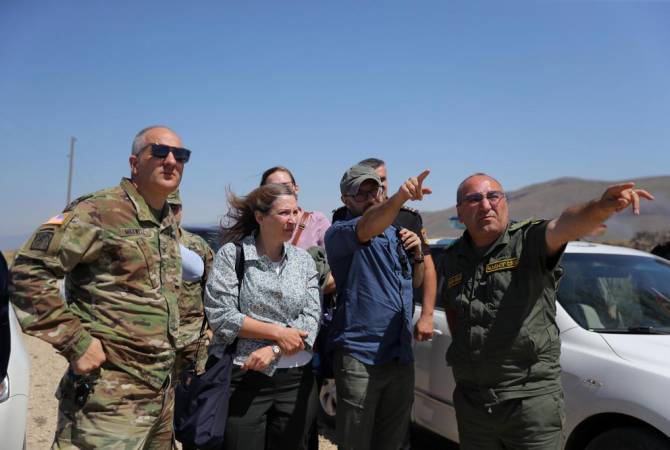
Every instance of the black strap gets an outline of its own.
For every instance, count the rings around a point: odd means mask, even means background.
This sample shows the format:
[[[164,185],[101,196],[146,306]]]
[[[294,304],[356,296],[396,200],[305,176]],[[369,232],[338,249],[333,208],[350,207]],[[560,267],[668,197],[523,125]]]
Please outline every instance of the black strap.
[[[238,284],[238,309],[239,307],[239,297],[241,289],[243,279],[244,275],[244,268],[245,258],[243,248],[241,242],[235,242],[235,271],[237,276]],[[196,354],[195,361],[198,361],[199,352],[204,334],[207,326],[207,318],[204,313],[203,322],[200,331],[198,340],[198,344],[196,348]]]
[[[244,276],[244,268],[245,258],[244,253],[241,242],[237,242],[233,245],[235,245],[236,252],[235,265],[235,269],[238,281],[238,298],[239,296],[239,291],[241,288],[242,281]]]

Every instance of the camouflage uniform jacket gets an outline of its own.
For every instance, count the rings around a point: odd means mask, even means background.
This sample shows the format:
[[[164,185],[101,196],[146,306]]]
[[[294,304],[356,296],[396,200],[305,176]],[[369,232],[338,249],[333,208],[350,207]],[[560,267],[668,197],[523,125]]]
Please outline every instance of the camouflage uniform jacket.
[[[179,329],[179,337],[177,341],[177,349],[181,349],[196,341],[197,341],[204,317],[203,295],[208,275],[212,266],[213,256],[212,250],[203,238],[179,227],[180,239],[180,243],[192,251],[196,253],[203,259],[204,265],[204,273],[202,277],[199,281],[183,281],[179,303],[180,318]]]
[[[84,354],[94,336],[102,342],[108,364],[128,373],[155,388],[160,388],[170,373],[174,360],[179,322],[178,298],[181,287],[181,261],[177,237],[178,225],[168,206],[164,205],[162,222],[158,221],[145,201],[128,179],[123,179],[118,187],[102,190],[75,200],[61,214],[44,223],[18,252],[11,273],[12,282],[10,297],[15,306],[23,330],[50,343],[69,361],[76,360]],[[66,300],[61,296],[58,285],[64,276]]]

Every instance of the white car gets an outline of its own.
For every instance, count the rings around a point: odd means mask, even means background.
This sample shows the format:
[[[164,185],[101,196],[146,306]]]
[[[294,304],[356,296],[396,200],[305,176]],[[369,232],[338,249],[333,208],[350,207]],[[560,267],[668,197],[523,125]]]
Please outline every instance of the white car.
[[[568,245],[561,264],[566,269],[558,290],[557,320],[562,340],[561,366],[566,409],[565,450],[587,449],[594,450],[631,449],[670,450],[670,262],[646,253],[625,248],[580,242],[573,242]],[[445,363],[445,353],[451,341],[444,310],[438,306],[435,315],[435,338],[430,342],[415,342],[415,398],[413,417],[415,423],[453,441],[459,441],[452,397],[455,384],[451,369]],[[438,265],[445,245],[433,246],[433,255]],[[420,304],[414,317],[419,316]]]
[[[8,450],[19,450],[25,448],[26,425],[29,390],[29,382],[30,360],[22,340],[22,333],[11,305],[8,309],[11,337],[11,352],[6,379],[0,381],[0,448]]]

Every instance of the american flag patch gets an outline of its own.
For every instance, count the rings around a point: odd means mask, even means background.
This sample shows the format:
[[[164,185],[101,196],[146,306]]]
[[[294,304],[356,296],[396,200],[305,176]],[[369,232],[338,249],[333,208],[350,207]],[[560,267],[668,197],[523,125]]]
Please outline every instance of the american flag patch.
[[[61,213],[48,219],[43,225],[61,225],[65,220],[67,216],[67,214],[65,214]]]

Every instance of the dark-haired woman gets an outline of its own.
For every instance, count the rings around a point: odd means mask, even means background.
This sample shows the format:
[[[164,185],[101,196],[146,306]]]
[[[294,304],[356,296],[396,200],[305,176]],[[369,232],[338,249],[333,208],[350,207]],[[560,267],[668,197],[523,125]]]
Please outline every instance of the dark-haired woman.
[[[215,358],[221,356],[225,347],[237,340],[231,386],[231,394],[224,449],[305,449],[308,428],[315,414],[316,389],[311,364],[311,350],[317,333],[321,313],[315,264],[307,252],[288,243],[295,229],[299,213],[293,188],[278,184],[267,184],[256,189],[243,198],[229,194],[228,224],[224,228],[224,241],[228,242],[217,253],[206,288],[205,308],[210,327],[215,331],[210,353]],[[234,242],[240,242],[244,256],[244,273],[239,291],[235,265],[236,251]]]

